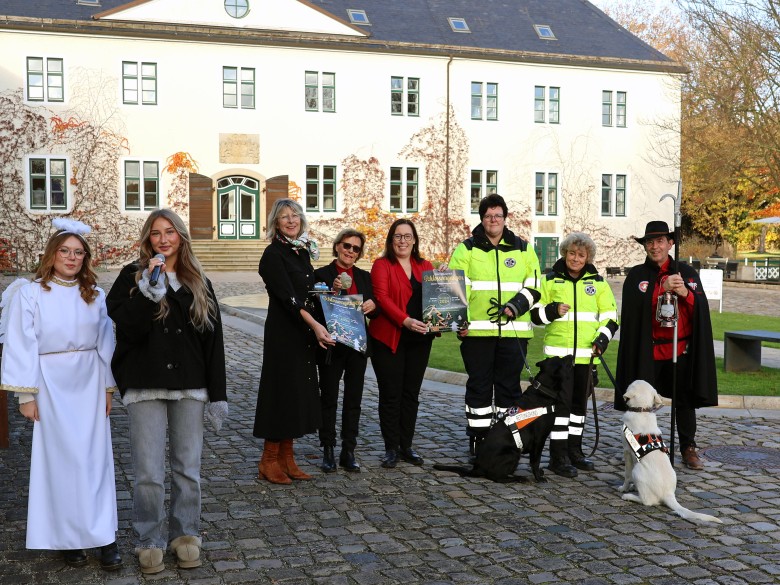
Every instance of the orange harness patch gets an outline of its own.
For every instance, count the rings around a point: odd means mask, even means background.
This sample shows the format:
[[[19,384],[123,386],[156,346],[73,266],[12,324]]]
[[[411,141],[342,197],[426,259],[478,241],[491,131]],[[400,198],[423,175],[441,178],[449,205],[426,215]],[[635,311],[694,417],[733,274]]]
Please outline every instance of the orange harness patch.
[[[518,449],[522,451],[523,443],[519,431],[543,416],[555,412],[555,405],[547,407],[541,407],[524,411],[516,407],[512,407],[507,411],[503,421],[512,431],[514,440]]]
[[[634,434],[626,425],[623,425],[623,433],[624,437],[631,448],[637,460],[639,460],[650,452],[659,450],[665,453],[669,452],[667,447],[663,440],[661,435]]]

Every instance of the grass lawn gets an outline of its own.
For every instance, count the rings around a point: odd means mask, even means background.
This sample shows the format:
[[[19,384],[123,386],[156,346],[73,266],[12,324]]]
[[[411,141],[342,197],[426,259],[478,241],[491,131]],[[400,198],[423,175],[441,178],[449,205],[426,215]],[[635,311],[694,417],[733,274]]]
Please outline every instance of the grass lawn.
[[[720,395],[780,396],[780,369],[763,367],[757,372],[724,372],[722,358],[716,358],[717,375]],[[711,312],[714,339],[723,341],[724,331],[758,329],[780,331],[780,318],[773,317]],[[460,342],[454,334],[446,333],[434,340],[429,366],[433,368],[465,373],[459,349]],[[527,360],[532,372],[536,372],[536,363],[542,359],[542,329],[535,329],[535,336],[529,343],[528,356]],[[616,369],[617,343],[613,342],[609,347],[604,357],[608,367],[613,374]],[[612,384],[602,367],[599,367],[599,387],[612,388]],[[780,347],[780,344],[764,343],[766,347]],[[529,375],[524,371],[523,380],[527,381]]]

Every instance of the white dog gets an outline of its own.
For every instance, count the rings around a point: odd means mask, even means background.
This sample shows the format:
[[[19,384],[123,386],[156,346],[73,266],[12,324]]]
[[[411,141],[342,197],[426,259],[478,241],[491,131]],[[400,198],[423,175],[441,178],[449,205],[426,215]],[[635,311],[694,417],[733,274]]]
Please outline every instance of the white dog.
[[[694,512],[682,506],[676,499],[675,494],[677,479],[662,439],[654,409],[662,405],[661,398],[655,389],[644,380],[637,380],[630,385],[624,395],[627,410],[623,416],[623,428],[625,469],[624,484],[618,488],[624,500],[633,501],[649,506],[664,504],[683,518],[695,522],[723,522],[714,516]],[[639,495],[627,493],[634,484]]]

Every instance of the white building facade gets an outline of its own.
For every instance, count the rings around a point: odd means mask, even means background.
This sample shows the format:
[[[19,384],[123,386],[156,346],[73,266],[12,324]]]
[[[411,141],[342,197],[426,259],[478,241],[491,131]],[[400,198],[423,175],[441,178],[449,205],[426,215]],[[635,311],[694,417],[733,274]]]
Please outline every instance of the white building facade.
[[[551,3],[516,1],[517,14],[525,14],[522,31],[516,14],[494,14],[492,27],[502,26],[539,44],[536,51],[480,40],[491,37],[469,3],[456,2],[444,12],[424,0],[415,1],[437,34],[410,39],[395,31],[404,17],[420,25],[421,18],[375,0],[358,2],[278,0],[154,0],[129,2],[73,0],[47,16],[47,3],[1,7],[0,46],[4,58],[0,73],[0,136],[7,142],[0,193],[4,209],[0,233],[26,264],[49,233],[39,233],[54,215],[72,215],[98,224],[99,250],[108,265],[131,259],[140,224],[152,208],[171,207],[188,217],[194,238],[220,241],[264,238],[267,212],[273,199],[290,194],[300,200],[316,234],[326,240],[342,227],[376,228],[375,238],[397,216],[413,216],[431,236],[425,254],[441,259],[479,220],[475,210],[480,198],[491,191],[503,195],[511,208],[510,228],[533,240],[547,265],[556,259],[555,244],[570,231],[588,231],[600,245],[600,265],[624,265],[642,256],[628,240],[653,218],[671,221],[672,207],[659,196],[676,190],[679,166],[680,67],[634,38],[585,1],[561,2],[584,12],[582,28],[541,11],[535,19],[525,13]],[[506,10],[505,3],[486,1],[479,10]],[[623,43],[604,53],[598,38]],[[367,171],[371,178],[354,181]]]

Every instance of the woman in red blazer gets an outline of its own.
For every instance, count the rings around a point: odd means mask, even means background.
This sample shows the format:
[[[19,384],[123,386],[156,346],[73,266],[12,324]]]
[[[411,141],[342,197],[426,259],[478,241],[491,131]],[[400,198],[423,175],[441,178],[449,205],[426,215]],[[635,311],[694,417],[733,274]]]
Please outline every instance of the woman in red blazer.
[[[434,269],[430,262],[420,257],[418,235],[414,225],[409,219],[399,219],[392,224],[387,235],[384,255],[375,261],[370,272],[375,301],[380,309],[380,314],[369,323],[369,334],[374,340],[371,359],[378,383],[380,428],[385,442],[386,453],[381,465],[386,468],[395,468],[399,458],[415,465],[423,465],[423,459],[412,448],[419,402],[419,394],[430,353],[433,337],[427,334],[428,328],[422,321],[422,272]]]

